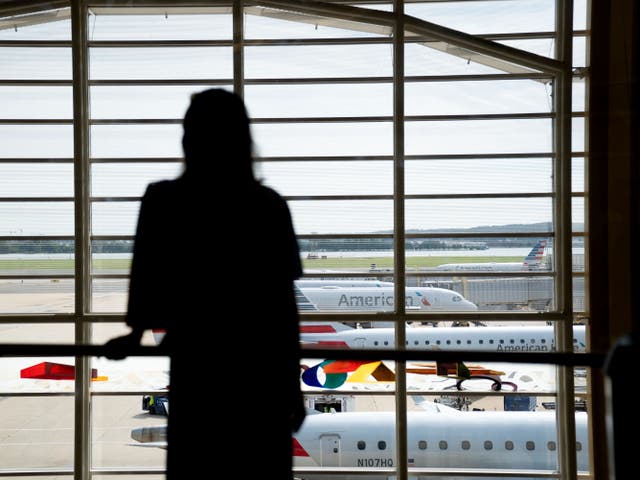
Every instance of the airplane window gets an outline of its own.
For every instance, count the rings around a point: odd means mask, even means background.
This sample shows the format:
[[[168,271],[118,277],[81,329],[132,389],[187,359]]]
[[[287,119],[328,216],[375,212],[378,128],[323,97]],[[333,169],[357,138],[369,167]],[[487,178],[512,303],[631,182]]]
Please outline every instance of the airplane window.
[[[577,441],[579,442],[576,442],[576,449],[577,451],[581,451],[582,450],[582,446],[581,442]]]
[[[457,340],[456,342],[457,344],[461,344],[461,340]]]
[[[378,444],[378,449],[381,450],[385,450],[386,448],[386,442],[384,441],[379,441]]]
[[[492,441],[488,441],[488,440],[484,442],[484,449],[487,450],[491,450],[493,449],[493,445]]]
[[[527,441],[525,445],[527,450],[531,451],[534,450],[535,450],[535,442],[533,441]]]
[[[530,343],[533,344],[535,344],[535,339],[530,339]]]
[[[467,344],[471,344],[473,342],[471,340],[467,340]]]
[[[520,343],[523,344],[525,343],[525,340],[524,339],[520,339]]]
[[[573,343],[578,343],[578,341],[575,337],[573,340]]]
[[[419,345],[419,341],[417,340],[415,340],[414,343],[414,345]]]
[[[499,342],[500,344],[504,344],[504,340],[502,339],[500,339]]]
[[[483,344],[484,342],[481,338],[479,341],[479,344]]]
[[[384,341],[384,345],[387,346],[389,342],[388,341]]]
[[[556,445],[555,441],[551,441],[547,442],[547,447],[549,451],[555,451],[556,449]]]
[[[515,343],[515,340],[514,339],[510,339],[510,343],[513,344]]]
[[[378,341],[374,341],[374,345],[377,346],[378,345]]]
[[[463,440],[461,443],[461,448],[464,450],[469,450],[471,445],[469,441]]]
[[[451,344],[451,341],[450,340],[446,340],[446,344],[449,345]]]
[[[546,339],[541,339],[540,342],[544,344],[545,342],[546,344]]]
[[[421,450],[426,450],[427,448],[427,441],[423,440],[420,440],[418,443],[418,448]]]
[[[425,342],[425,345],[429,345],[430,343],[429,339],[428,341],[427,339]]]
[[[407,339],[406,344],[407,345],[409,345],[409,341]]]
[[[489,342],[490,344],[494,344],[494,340],[492,339],[490,339]]]
[[[513,450],[514,446],[513,442],[511,441],[505,441],[505,449],[508,450]]]
[[[440,441],[439,442],[439,448],[442,450],[446,450],[448,448],[448,444],[447,441],[442,440]]]
[[[358,450],[365,450],[366,446],[366,442],[361,440],[357,442],[357,446]]]
[[[440,342],[442,341],[438,340],[437,339],[436,344],[440,345],[442,343]]]

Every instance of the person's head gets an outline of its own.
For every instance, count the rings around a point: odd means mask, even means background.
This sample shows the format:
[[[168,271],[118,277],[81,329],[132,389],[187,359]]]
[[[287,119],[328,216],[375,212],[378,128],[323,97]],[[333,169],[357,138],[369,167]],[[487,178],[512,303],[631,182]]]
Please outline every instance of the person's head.
[[[220,88],[214,88],[202,91],[193,95],[183,121],[184,132],[182,142],[185,158],[186,171],[195,173],[218,172],[243,179],[253,179],[252,161],[252,141],[248,115],[243,101],[238,95]]]

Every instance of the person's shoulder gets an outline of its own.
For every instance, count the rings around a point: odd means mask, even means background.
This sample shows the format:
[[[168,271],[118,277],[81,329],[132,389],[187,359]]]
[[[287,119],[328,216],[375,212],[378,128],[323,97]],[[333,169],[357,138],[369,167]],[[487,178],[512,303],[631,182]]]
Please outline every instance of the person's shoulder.
[[[169,179],[165,180],[161,180],[149,183],[146,188],[145,195],[146,197],[151,196],[161,196],[174,193],[181,188],[180,183],[177,179]]]
[[[284,199],[277,191],[270,187],[260,184],[257,187],[258,195],[265,199],[266,201],[270,201],[273,203],[282,204],[286,204]]]

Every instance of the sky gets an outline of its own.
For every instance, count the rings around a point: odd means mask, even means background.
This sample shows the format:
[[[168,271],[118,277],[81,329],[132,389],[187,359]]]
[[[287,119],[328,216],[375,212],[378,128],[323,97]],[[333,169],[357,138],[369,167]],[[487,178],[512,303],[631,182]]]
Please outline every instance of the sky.
[[[245,98],[250,113],[257,157],[281,159],[257,164],[257,174],[288,199],[297,233],[364,233],[390,230],[393,226],[394,165],[387,158],[393,154],[393,123],[387,120],[365,121],[367,117],[391,117],[393,109],[392,83],[366,83],[365,77],[392,76],[392,45],[250,45],[245,47],[245,75],[247,79],[290,78],[363,77],[361,83],[246,85]],[[191,92],[205,88],[201,85],[159,86],[91,86],[91,157],[116,160],[92,166],[92,195],[113,200],[93,203],[93,233],[99,235],[133,235],[137,214],[138,202],[118,201],[118,197],[140,197],[149,181],[174,177],[181,172],[181,121]],[[549,194],[552,190],[552,159],[525,155],[551,152],[552,124],[550,118],[437,121],[408,120],[405,124],[405,153],[413,157],[404,164],[405,192],[413,196],[506,193]],[[71,124],[24,124],[0,122],[0,195],[5,198],[54,197],[55,202],[0,202],[0,235],[73,235],[73,169],[69,163],[6,163],[6,159],[68,159],[73,157],[73,132]],[[552,86],[536,80],[507,80],[503,81],[412,82],[405,83],[405,112],[406,116],[539,113],[551,113]],[[112,80],[227,79],[232,77],[232,50],[230,46],[203,47],[91,48],[90,80]],[[551,221],[552,204],[550,197],[489,199],[408,199],[405,204],[407,229],[451,228]],[[554,0],[496,1],[407,4],[406,14],[474,34],[554,30]],[[231,33],[230,15],[157,15],[140,17],[104,15],[98,12],[89,19],[90,40],[230,39]],[[0,85],[1,117],[12,120],[37,119],[70,120],[72,116],[71,86],[57,87]],[[0,47],[0,79],[71,79],[70,48]],[[376,34],[246,15],[244,27],[247,39],[372,37]],[[406,44],[405,71],[407,76],[498,73],[491,68],[417,44]],[[0,31],[0,40],[70,39],[69,21]],[[423,160],[421,155],[502,154],[524,154],[524,158],[498,159]],[[544,39],[507,42],[511,45],[545,56],[553,53],[553,42]],[[572,150],[584,151],[584,120],[573,119]],[[573,191],[583,192],[584,165],[581,159],[573,159]],[[174,158],[173,163],[118,164],[117,159]],[[584,110],[584,82],[575,82],[573,109]],[[577,1],[575,29],[585,29],[585,1]],[[584,38],[576,41],[574,65],[584,66]],[[318,196],[367,195],[367,199],[341,200],[317,200]],[[291,121],[308,118],[352,117],[345,122]],[[303,157],[349,157],[351,161],[311,162]],[[574,200],[574,221],[583,221],[583,200]],[[164,123],[117,123],[121,121],[159,119]]]

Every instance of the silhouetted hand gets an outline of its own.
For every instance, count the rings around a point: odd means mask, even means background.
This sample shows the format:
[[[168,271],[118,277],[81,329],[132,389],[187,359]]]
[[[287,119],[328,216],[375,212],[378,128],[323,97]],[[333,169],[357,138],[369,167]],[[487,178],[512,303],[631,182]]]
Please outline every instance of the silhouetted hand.
[[[121,360],[127,357],[129,352],[134,348],[140,345],[140,341],[141,335],[137,332],[132,332],[130,334],[112,339],[106,342],[105,345],[111,351],[106,354],[106,358],[112,360]]]

